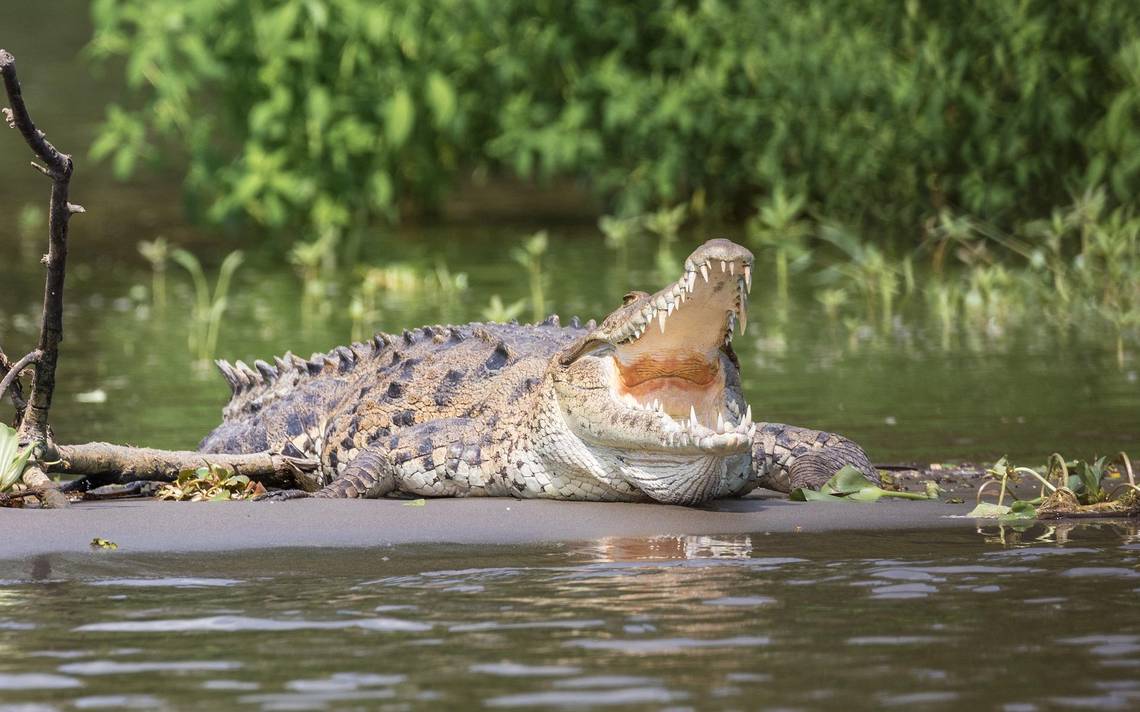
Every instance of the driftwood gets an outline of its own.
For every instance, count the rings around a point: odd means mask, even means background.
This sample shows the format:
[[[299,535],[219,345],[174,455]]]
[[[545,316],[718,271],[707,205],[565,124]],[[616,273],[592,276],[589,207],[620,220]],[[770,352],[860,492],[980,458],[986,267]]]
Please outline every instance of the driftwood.
[[[11,106],[2,110],[9,127],[17,129],[39,162],[31,165],[51,180],[48,253],[43,258],[47,273],[38,346],[13,363],[0,349],[0,400],[10,397],[15,407],[20,443],[37,443],[36,455],[21,477],[27,489],[3,497],[7,500],[32,496],[39,498],[44,507],[68,507],[68,499],[48,474],[83,475],[83,485],[120,484],[142,480],[174,481],[179,471],[209,464],[225,466],[266,485],[290,488],[316,489],[317,462],[266,452],[242,455],[210,454],[182,451],[169,451],[96,443],[77,445],[56,445],[47,423],[54,390],[59,343],[63,340],[63,298],[69,221],[73,215],[85,212],[84,207],[68,202],[70,181],[75,167],[71,157],[55,148],[29,117],[17,76],[14,56],[0,48],[0,73]],[[32,367],[31,389],[26,399],[20,379],[24,368]],[[82,486],[71,485],[67,490],[82,490]]]
[[[93,485],[124,484],[139,480],[174,481],[181,470],[197,468],[207,464],[228,467],[237,474],[246,476],[267,486],[286,488],[318,489],[317,480],[312,474],[319,464],[314,460],[296,458],[268,452],[241,455],[225,454],[207,454],[191,451],[173,451],[123,446],[106,443],[88,443],[79,445],[60,445],[55,448],[53,462],[46,466],[51,473],[86,476]]]

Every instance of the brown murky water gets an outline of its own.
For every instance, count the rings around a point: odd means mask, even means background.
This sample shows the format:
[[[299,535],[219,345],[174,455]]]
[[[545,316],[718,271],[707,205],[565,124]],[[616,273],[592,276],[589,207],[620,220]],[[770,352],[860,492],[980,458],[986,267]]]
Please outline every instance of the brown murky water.
[[[0,563],[0,709],[174,708],[335,709],[598,708],[619,705],[645,709],[971,708],[1018,710],[1087,708],[1134,709],[1140,705],[1140,538],[1134,524],[1012,530],[661,538],[536,547],[403,547],[340,551],[274,551],[207,557],[147,557],[108,552]]]

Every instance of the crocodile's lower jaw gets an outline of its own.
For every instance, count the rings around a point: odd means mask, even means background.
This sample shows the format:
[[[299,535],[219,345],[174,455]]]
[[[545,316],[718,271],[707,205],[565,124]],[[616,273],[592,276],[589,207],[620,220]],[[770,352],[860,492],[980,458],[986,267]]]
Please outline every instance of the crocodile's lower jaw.
[[[625,455],[620,469],[623,479],[656,501],[669,504],[686,505],[700,504],[721,495],[726,477],[726,458],[720,454],[702,455],[689,455],[658,452],[633,456]]]

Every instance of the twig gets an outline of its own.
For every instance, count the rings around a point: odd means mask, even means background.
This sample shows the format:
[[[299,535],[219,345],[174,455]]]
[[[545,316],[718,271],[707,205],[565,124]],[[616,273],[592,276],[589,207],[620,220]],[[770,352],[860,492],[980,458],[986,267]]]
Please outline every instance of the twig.
[[[291,457],[269,452],[246,454],[209,454],[191,451],[172,451],[124,446],[105,443],[88,443],[77,445],[59,445],[51,455],[56,461],[46,466],[51,473],[84,475],[91,481],[100,484],[120,484],[140,480],[174,481],[180,471],[210,464],[231,468],[237,474],[246,476],[267,486],[315,490],[320,486],[315,473],[319,465],[318,461]]]
[[[27,405],[23,395],[22,384],[19,377],[19,372],[4,353],[0,348],[0,372],[5,373],[5,379],[11,378],[9,384],[4,388],[0,389],[0,401],[6,392],[10,395],[16,411],[13,427],[18,427]],[[16,373],[15,377],[10,375]]]
[[[13,386],[13,400],[18,410],[21,409],[17,399],[17,395],[22,395],[18,379],[23,369],[30,364],[39,360],[42,353],[38,350],[34,350],[20,359],[14,364],[8,364],[5,356],[0,363],[0,367],[6,368],[7,372],[0,381],[0,398],[4,397]]]

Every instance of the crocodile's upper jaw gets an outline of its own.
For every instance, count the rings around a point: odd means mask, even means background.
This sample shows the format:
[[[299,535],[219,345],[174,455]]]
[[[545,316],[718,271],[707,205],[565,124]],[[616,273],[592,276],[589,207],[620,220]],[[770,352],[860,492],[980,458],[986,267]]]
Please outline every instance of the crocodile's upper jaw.
[[[711,240],[688,257],[681,278],[654,294],[630,293],[624,305],[562,359],[565,369],[555,381],[563,411],[572,428],[587,442],[640,454],[658,452],[667,455],[729,455],[748,451],[754,429],[749,408],[744,408],[726,390],[726,369],[735,368],[727,352],[734,332],[747,326],[747,296],[751,285],[752,255],[748,250],[726,240]]]

